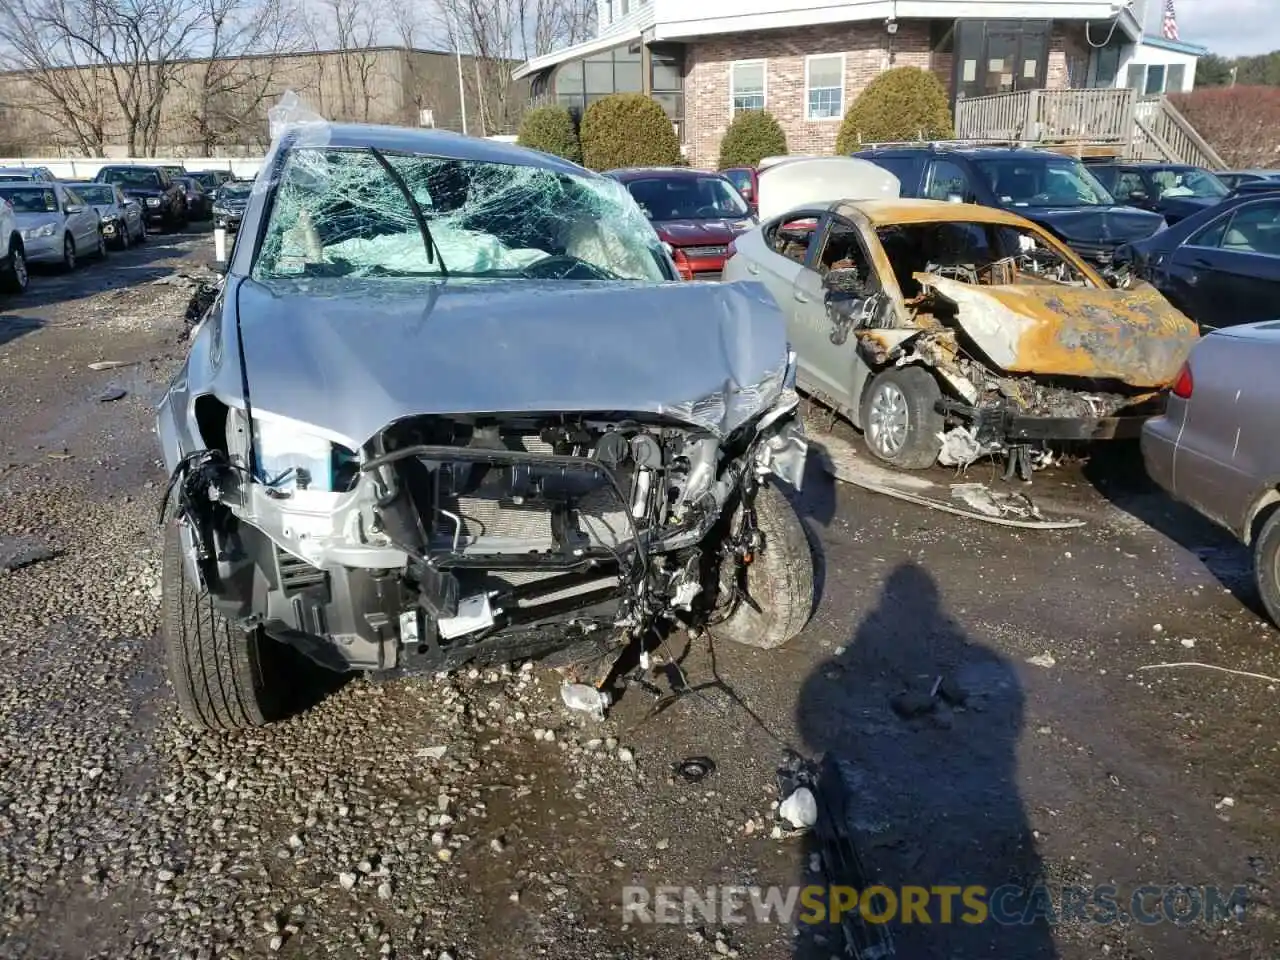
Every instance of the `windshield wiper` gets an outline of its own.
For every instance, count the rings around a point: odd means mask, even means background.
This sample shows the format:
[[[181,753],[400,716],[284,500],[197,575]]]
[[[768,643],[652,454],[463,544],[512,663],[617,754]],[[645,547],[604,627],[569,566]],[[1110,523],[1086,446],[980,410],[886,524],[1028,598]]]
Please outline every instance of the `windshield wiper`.
[[[450,274],[434,241],[428,225],[419,205],[402,177],[376,147],[369,147],[370,152],[391,178],[403,195],[410,207],[424,242],[428,265],[439,261],[440,274],[446,277]]]

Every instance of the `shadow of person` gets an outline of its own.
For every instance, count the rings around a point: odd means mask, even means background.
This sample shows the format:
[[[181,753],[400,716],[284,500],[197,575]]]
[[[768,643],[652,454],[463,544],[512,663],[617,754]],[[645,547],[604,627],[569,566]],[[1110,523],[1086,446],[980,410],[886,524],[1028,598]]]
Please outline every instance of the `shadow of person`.
[[[859,626],[849,646],[819,665],[802,686],[797,707],[797,729],[810,756],[826,755],[830,775],[818,793],[826,799],[833,778],[845,810],[834,815],[847,827],[866,877],[831,876],[830,864],[848,861],[824,848],[821,830],[809,833],[801,865],[802,884],[882,884],[894,891],[901,908],[901,887],[982,887],[1002,898],[983,921],[957,891],[951,898],[951,922],[943,922],[942,898],[934,892],[927,902],[928,924],[918,912],[908,919],[899,911],[888,924],[898,958],[1016,957],[1020,960],[1043,960],[1057,956],[1045,914],[1040,861],[1019,797],[1015,748],[1023,718],[1023,697],[1015,671],[1001,655],[968,639],[944,611],[936,584],[927,570],[908,562],[891,572],[876,606]],[[827,959],[843,949],[840,929],[801,925],[795,943],[795,956]],[[813,873],[821,857],[827,876]]]

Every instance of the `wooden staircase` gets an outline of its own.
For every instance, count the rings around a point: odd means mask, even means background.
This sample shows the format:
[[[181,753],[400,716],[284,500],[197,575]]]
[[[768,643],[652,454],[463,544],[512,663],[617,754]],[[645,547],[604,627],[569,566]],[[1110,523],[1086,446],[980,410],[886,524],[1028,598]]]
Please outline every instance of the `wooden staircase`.
[[[1131,89],[1070,89],[1066,90],[1032,90],[959,100],[956,105],[956,137],[961,140],[1015,142],[1084,155],[1104,155],[1131,159],[1194,165],[1210,169],[1224,169],[1224,161],[1165,96],[1140,97]]]

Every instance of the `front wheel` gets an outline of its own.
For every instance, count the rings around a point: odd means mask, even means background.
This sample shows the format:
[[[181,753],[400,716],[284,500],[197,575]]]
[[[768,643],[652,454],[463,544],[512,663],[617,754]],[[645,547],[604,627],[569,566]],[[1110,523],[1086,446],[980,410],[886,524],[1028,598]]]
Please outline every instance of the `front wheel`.
[[[779,647],[797,635],[807,623],[812,613],[815,596],[813,557],[803,526],[792,505],[775,486],[765,484],[760,487],[754,501],[757,525],[764,542],[746,567],[745,590],[749,599],[739,596],[727,618],[708,627],[708,632],[715,638],[766,649]],[[724,563],[737,563],[732,558]]]
[[[1265,611],[1276,626],[1280,626],[1280,509],[1276,509],[1263,526],[1255,544],[1255,576],[1257,585]]]
[[[9,254],[4,264],[0,266],[0,289],[13,294],[21,294],[27,289],[29,282],[29,274],[23,250],[16,241],[12,241]]]
[[[870,452],[879,459],[905,469],[926,469],[935,462],[941,447],[941,434],[945,426],[943,417],[936,409],[941,393],[938,383],[930,373],[922,367],[912,365],[886,369],[874,377],[863,396],[861,407],[861,423],[865,444]]]
[[[208,593],[191,581],[183,555],[183,539],[176,521],[167,530],[163,557],[161,625],[168,671],[182,717],[197,729],[218,731],[261,726],[282,715],[284,648],[258,630],[246,632],[217,612]]]
[[[63,269],[68,272],[74,271],[77,265],[77,255],[74,240],[70,234],[66,234],[64,238],[64,248],[62,264]]]

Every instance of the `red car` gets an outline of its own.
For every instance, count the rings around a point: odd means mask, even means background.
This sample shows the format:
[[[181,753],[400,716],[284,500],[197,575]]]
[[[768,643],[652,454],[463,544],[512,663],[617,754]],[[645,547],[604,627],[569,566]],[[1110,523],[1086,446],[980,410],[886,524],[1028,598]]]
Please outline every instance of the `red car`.
[[[729,245],[734,238],[755,226],[756,220],[749,206],[731,182],[721,174],[684,168],[634,168],[609,171],[608,175],[624,184],[651,222],[659,236],[671,249],[673,259],[682,279],[719,280]]]

